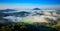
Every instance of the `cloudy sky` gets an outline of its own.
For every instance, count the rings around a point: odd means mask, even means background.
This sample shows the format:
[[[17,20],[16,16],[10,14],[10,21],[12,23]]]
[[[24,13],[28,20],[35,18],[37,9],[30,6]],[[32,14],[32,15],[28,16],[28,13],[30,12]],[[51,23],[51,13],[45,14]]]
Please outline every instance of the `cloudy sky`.
[[[35,7],[42,8],[60,8],[60,0],[0,0],[0,9],[8,9],[6,8],[15,9],[20,9],[33,8],[37,8]]]

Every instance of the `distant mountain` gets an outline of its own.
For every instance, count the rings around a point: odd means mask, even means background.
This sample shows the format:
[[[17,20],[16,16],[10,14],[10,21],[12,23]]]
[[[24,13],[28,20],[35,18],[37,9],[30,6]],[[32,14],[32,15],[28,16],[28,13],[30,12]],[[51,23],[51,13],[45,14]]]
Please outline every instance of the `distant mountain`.
[[[7,9],[3,10],[0,10],[0,17],[12,16],[18,16],[23,17],[28,16],[29,13],[30,15],[30,12],[22,11],[17,12],[17,10],[11,9]],[[13,10],[13,14],[12,12]],[[14,13],[14,11],[15,11],[15,12]],[[4,12],[5,12],[5,13],[4,14]],[[10,13],[9,14],[9,12],[10,12]]]
[[[12,13],[2,13],[5,12],[11,12],[16,10],[13,9],[7,9],[3,10],[0,10],[0,17],[8,16]]]
[[[32,9],[35,10],[40,10],[42,9],[36,8]]]
[[[39,11],[33,11],[33,10],[42,10],[38,8],[34,8],[31,12],[23,11],[22,9],[21,11],[17,12],[17,10],[14,10],[14,9],[5,9],[5,10],[0,10],[0,15],[1,17],[6,17],[6,16],[18,16],[18,17],[25,17],[25,16],[28,16],[30,14],[34,15],[34,14],[39,14],[39,15],[42,15],[43,14],[43,12],[42,13],[39,13]],[[32,11],[33,11],[33,12]],[[12,12],[13,12],[13,13]]]
[[[0,10],[0,13],[3,12],[15,11],[14,9],[7,9],[3,10]]]
[[[14,12],[15,16],[21,17],[25,17],[29,15],[30,13],[31,12],[22,11],[20,12],[15,13]]]

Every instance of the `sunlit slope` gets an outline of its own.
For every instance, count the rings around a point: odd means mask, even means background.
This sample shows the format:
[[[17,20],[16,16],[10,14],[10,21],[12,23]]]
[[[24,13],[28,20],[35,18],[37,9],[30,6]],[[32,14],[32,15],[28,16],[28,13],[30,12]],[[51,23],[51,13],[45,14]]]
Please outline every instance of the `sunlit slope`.
[[[29,16],[22,18],[23,19],[19,22],[31,23],[38,22],[44,22],[48,23],[48,21],[43,17],[45,16],[36,15],[34,16]]]

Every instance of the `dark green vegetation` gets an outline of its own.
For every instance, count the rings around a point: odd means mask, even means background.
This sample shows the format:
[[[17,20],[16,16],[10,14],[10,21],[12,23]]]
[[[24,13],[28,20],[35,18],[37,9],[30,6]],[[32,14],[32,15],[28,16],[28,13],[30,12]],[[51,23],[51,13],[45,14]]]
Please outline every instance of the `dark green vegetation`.
[[[14,24],[0,24],[0,31],[57,31],[57,29],[50,27],[43,25],[38,24],[40,23],[29,24],[21,22],[21,23],[16,24],[18,23]]]
[[[52,27],[58,29],[56,30],[60,31],[60,17],[57,21],[59,22],[57,24],[52,26]]]

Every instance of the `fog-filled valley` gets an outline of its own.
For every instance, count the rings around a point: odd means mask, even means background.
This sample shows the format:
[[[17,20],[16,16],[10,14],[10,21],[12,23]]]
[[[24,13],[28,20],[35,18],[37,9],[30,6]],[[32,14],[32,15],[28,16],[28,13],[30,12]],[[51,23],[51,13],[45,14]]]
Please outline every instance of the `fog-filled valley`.
[[[14,29],[16,29],[16,30],[18,29],[18,30],[22,31],[23,29],[24,31],[34,31],[34,28],[36,31],[56,31],[59,30],[58,28],[55,27],[59,27],[57,25],[59,25],[59,22],[58,21],[60,20],[60,16],[59,15],[60,15],[59,10],[43,10],[44,9],[34,8],[35,9],[15,10],[15,9],[4,9],[4,10],[0,10],[0,25],[2,27],[3,26],[4,27],[8,26],[8,27],[10,26],[13,27]],[[20,28],[16,28],[16,27],[19,27],[20,26]],[[8,30],[8,29],[5,29]],[[21,27],[22,26],[22,28]],[[47,29],[49,29],[47,30]],[[21,26],[20,26],[21,25]],[[13,26],[14,26],[14,27]],[[15,28],[14,27],[15,27]],[[12,29],[12,28],[11,28]],[[20,29],[21,29],[21,30]]]

